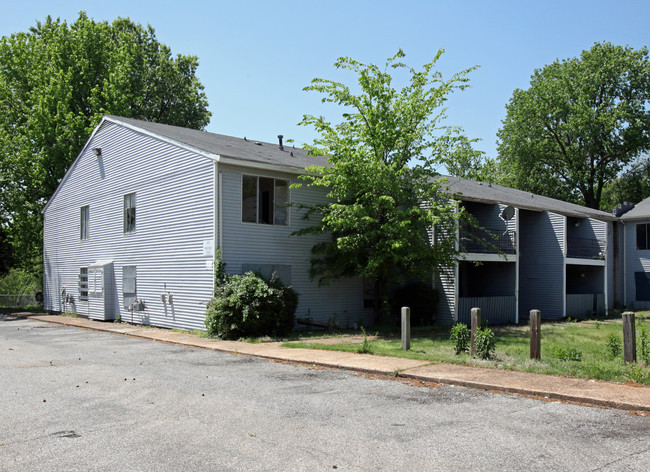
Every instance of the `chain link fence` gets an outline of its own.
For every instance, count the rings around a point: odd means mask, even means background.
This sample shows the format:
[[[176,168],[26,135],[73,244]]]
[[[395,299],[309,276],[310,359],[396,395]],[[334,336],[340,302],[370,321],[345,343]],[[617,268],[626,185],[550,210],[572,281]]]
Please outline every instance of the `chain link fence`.
[[[14,308],[28,306],[36,306],[41,304],[42,300],[42,294],[0,294],[0,307],[9,307]]]

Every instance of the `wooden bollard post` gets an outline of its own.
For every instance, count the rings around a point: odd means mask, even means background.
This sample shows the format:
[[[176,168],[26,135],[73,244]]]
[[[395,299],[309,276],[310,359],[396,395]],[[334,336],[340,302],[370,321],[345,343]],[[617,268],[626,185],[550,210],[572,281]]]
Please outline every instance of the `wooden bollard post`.
[[[625,312],[622,314],[623,328],[624,359],[624,363],[636,363],[636,347],[635,324],[635,314],[632,312]]]
[[[471,325],[470,330],[471,328],[470,351],[471,355],[476,355],[475,337],[476,331],[481,325],[481,309],[477,307],[471,309]]]
[[[411,336],[410,321],[410,307],[401,307],[401,324],[402,346],[402,350],[410,350],[410,340]]]
[[[530,310],[530,359],[541,360],[541,311],[536,309]]]

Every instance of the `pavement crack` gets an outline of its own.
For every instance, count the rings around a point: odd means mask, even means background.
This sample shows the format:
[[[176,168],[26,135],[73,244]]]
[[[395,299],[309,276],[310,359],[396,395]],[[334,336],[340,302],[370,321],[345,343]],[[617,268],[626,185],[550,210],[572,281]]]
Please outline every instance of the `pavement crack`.
[[[615,460],[602,465],[598,468],[592,469],[594,471],[609,470],[612,465],[619,463],[624,460],[647,452],[650,451],[650,447],[645,449],[633,452]]]

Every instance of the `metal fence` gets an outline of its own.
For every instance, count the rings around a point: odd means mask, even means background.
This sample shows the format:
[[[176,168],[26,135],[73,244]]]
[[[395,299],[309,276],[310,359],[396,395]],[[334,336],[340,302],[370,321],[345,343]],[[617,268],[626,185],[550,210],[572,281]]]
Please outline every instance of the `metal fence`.
[[[475,307],[481,308],[481,316],[483,320],[487,320],[489,325],[501,325],[515,322],[516,318],[516,303],[515,296],[496,296],[492,297],[459,297],[458,302],[458,320],[469,325],[471,317],[471,309]]]
[[[476,227],[466,224],[461,225],[459,236],[460,238],[460,247],[462,251],[469,253],[493,253],[502,252],[508,254],[516,254],[515,235],[515,231],[480,227]]]
[[[0,307],[12,307],[33,306],[40,305],[35,294],[0,294]]]
[[[594,314],[601,315],[605,313],[605,302],[603,293],[599,293],[595,294],[566,294],[566,312],[567,316],[577,317],[590,316]]]
[[[604,240],[590,238],[568,237],[567,240],[567,256],[572,258],[595,259],[605,259],[606,246]]]

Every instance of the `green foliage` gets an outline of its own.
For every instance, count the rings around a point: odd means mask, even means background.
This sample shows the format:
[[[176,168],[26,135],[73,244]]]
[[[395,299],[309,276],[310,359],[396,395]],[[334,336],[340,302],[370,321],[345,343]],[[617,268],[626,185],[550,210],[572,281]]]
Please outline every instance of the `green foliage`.
[[[448,175],[478,181],[486,182],[495,181],[497,177],[498,168],[497,163],[494,159],[486,158],[483,151],[475,150],[471,145],[478,140],[471,140],[462,135],[458,143],[448,156],[444,156],[441,160],[444,164],[447,170]]]
[[[216,296],[217,291],[218,287],[225,283],[228,277],[225,270],[226,264],[222,261],[221,250],[217,250],[214,261],[214,285],[213,296]]]
[[[455,352],[457,355],[463,352],[468,352],[470,343],[471,335],[469,328],[465,324],[461,323],[457,323],[452,326],[450,335],[450,339],[455,342]]]
[[[363,353],[372,354],[373,352],[373,346],[372,342],[368,339],[366,331],[362,325],[361,329],[363,333],[363,340],[362,344],[358,347],[358,351],[359,353]]]
[[[198,60],[195,56],[172,55],[170,49],[158,41],[153,28],[139,25],[126,18],[119,18],[111,23],[94,21],[81,11],[77,20],[71,24],[49,17],[27,31],[0,38],[0,187],[0,226],[10,245],[17,266],[37,273],[42,264],[42,217],[40,211],[104,114],[111,114],[200,129],[209,123],[208,104],[201,84],[196,75]]]
[[[574,347],[570,347],[566,348],[562,346],[554,346],[553,351],[554,356],[558,359],[566,361],[571,361],[580,362],[582,359],[583,352]]]
[[[333,124],[322,117],[305,114],[301,124],[314,127],[319,136],[308,149],[312,155],[327,155],[331,166],[312,166],[303,178],[309,185],[327,189],[330,203],[311,207],[306,217],[316,216],[317,221],[311,226],[295,233],[299,235],[329,235],[329,240],[314,246],[312,253],[312,275],[325,284],[340,277],[357,276],[374,281],[376,321],[383,320],[388,313],[387,292],[388,284],[405,276],[430,275],[433,269],[451,262],[456,249],[451,238],[433,245],[428,242],[427,231],[433,226],[451,222],[458,217],[450,200],[441,196],[440,183],[434,180],[436,164],[451,152],[460,139],[459,130],[441,127],[444,112],[443,105],[449,92],[467,87],[467,69],[446,80],[434,68],[443,51],[439,50],[434,59],[417,71],[402,64],[404,54],[400,49],[383,68],[344,57],[338,59],[334,67],[353,72],[357,79],[357,94],[348,85],[330,80],[317,78],[305,90],[323,94],[322,102],[335,103],[343,107],[342,122]],[[407,75],[406,85],[399,89],[394,88],[392,73]]]
[[[0,278],[0,294],[34,294],[42,290],[41,281],[31,273],[22,269],[11,269],[5,276]]]
[[[441,325],[415,329],[412,333],[410,351],[403,351],[401,344],[401,339],[391,331],[385,332],[386,336],[372,341],[373,354],[377,355],[416,359],[429,362],[441,362],[476,365],[493,368],[614,381],[625,382],[634,377],[640,383],[650,386],[650,372],[646,365],[641,365],[633,372],[629,364],[624,364],[619,358],[611,359],[604,348],[607,336],[612,333],[620,335],[622,327],[622,319],[611,317],[601,320],[601,328],[593,329],[591,320],[578,323],[550,322],[541,324],[542,338],[542,361],[530,362],[529,328],[527,325],[517,326],[493,326],[496,350],[492,360],[487,361],[465,355],[455,355],[455,343],[450,337],[449,327]],[[298,343],[286,343],[284,347],[336,350],[357,352],[359,346],[342,337],[340,344],[310,343],[308,339]],[[556,346],[571,346],[581,353],[581,362],[569,362],[556,357]],[[636,312],[637,318],[650,316],[650,312]],[[642,326],[636,332],[640,333]]]
[[[393,292],[391,299],[391,310],[393,314],[393,320],[401,320],[401,307],[408,306],[411,310],[411,326],[422,326],[431,325],[435,318],[435,313],[437,301],[437,293],[430,284],[415,282],[401,286]]]
[[[650,110],[647,105],[650,98],[650,63],[646,46],[638,50],[604,42],[594,44],[590,50],[583,51],[579,57],[555,62],[535,71],[527,90],[516,89],[507,106],[507,115],[498,134],[499,142],[500,183],[544,195],[586,205],[591,208],[600,208],[604,186],[611,181],[636,157],[650,149]]]
[[[621,354],[622,350],[622,342],[619,336],[614,333],[610,333],[606,339],[606,346],[608,354],[612,358],[616,358]]]
[[[648,341],[648,335],[645,327],[640,328],[639,341],[639,353],[641,360],[643,360],[647,366],[650,366],[650,347]]]
[[[486,327],[478,328],[476,331],[474,341],[475,339],[476,354],[479,358],[484,359],[489,359],[493,357],[496,349],[496,344],[494,334],[492,330]]]
[[[650,196],[650,159],[648,155],[644,155],[635,159],[625,171],[614,180],[606,184],[604,188],[601,204],[601,208],[610,211],[623,202],[631,202],[636,204]]]
[[[249,337],[270,336],[285,336],[291,333],[294,325],[294,316],[298,301],[298,295],[291,287],[285,286],[277,277],[267,281],[260,276],[249,272],[242,275],[235,275],[227,276],[224,282],[216,286],[214,298],[209,302],[206,313],[205,325],[209,334],[224,339],[237,339]]]

